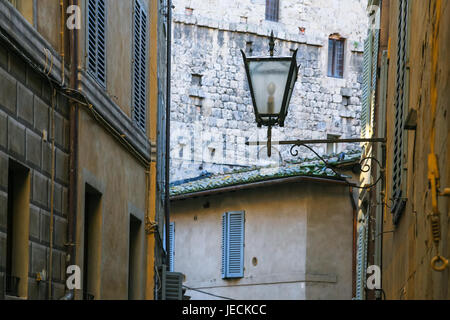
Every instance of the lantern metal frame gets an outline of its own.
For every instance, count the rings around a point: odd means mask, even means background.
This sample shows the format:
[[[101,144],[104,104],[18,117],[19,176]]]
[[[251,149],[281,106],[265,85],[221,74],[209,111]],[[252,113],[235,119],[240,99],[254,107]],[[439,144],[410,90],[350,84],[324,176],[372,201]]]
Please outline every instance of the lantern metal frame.
[[[243,58],[249,87],[253,105],[256,121],[258,127],[267,126],[268,128],[267,152],[269,157],[271,156],[271,133],[272,127],[277,125],[284,128],[284,125],[292,95],[297,81],[299,68],[297,64],[297,55],[298,49],[296,49],[291,57],[287,56],[281,57],[274,57],[274,48],[275,44],[273,30],[269,40],[269,47],[270,57],[247,57],[243,49],[241,52]],[[291,62],[285,87],[281,107],[279,113],[267,114],[259,113],[258,107],[255,96],[253,84],[250,72],[250,62],[265,62],[276,61],[284,61]]]

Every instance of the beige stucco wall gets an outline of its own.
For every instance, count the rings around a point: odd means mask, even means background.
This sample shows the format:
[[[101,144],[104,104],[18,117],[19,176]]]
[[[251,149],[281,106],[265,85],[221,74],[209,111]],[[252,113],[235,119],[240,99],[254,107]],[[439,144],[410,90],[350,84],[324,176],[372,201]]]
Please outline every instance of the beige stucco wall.
[[[143,213],[146,208],[146,181],[145,168],[110,136],[86,111],[82,110],[80,114],[79,142],[80,146],[79,157],[79,182],[77,229],[77,257],[78,266],[83,266],[84,206],[84,183],[94,183],[93,187],[102,193],[102,217],[101,230],[97,230],[101,236],[100,288],[100,299],[128,299],[128,289],[129,213],[130,204]],[[145,268],[143,264],[140,274],[141,291],[143,295],[145,282]],[[146,246],[142,244],[142,257],[145,257]],[[142,243],[145,244],[145,234],[141,231]],[[143,220],[140,228],[145,228]]]
[[[437,253],[432,240],[428,215],[432,212],[431,201],[431,191],[428,180],[428,156],[430,152],[430,137],[432,125],[430,92],[432,79],[431,75],[434,46],[437,54],[437,91],[435,152],[438,158],[441,192],[450,186],[450,154],[449,125],[450,73],[448,59],[450,52],[450,6],[448,0],[441,0],[440,27],[437,40],[433,46],[433,27],[435,20],[435,9],[438,1],[410,1],[411,10],[410,53],[409,68],[410,66],[409,109],[417,109],[417,131],[404,131],[408,138],[408,144],[404,169],[407,173],[406,207],[397,226],[393,225],[389,208],[385,208],[386,212],[383,228],[386,233],[383,238],[382,285],[388,299],[450,299],[450,285],[449,268],[442,272],[433,271],[430,264],[432,259]],[[387,188],[388,192],[387,199],[391,198],[392,169],[394,128],[397,43],[398,1],[389,1],[389,9],[385,14],[389,15],[389,27],[381,31],[389,35],[391,43],[387,100]],[[449,220],[450,214],[449,197],[438,196],[437,200],[441,219],[441,229],[440,253],[448,259],[450,255],[450,237]]]
[[[175,271],[185,273],[185,286],[236,299],[351,299],[352,289],[352,228],[353,214],[347,187],[326,184],[292,183],[274,187],[267,187],[173,202],[171,208],[171,220],[175,222]],[[244,278],[235,280],[222,280],[221,275],[221,217],[224,212],[245,210],[245,219]],[[186,293],[194,299],[213,299],[213,297],[190,290]],[[255,267],[252,262],[255,256],[258,262]]]

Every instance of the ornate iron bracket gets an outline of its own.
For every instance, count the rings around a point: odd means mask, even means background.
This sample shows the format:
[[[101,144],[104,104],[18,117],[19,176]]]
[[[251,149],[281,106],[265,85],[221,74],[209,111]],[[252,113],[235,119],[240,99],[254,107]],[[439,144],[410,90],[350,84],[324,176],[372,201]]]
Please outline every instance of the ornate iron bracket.
[[[299,148],[304,147],[308,149],[318,157],[325,165],[329,169],[339,178],[350,186],[359,189],[371,189],[377,185],[382,179],[382,173],[372,184],[364,186],[358,186],[350,182],[336,170],[335,166],[331,165],[308,144],[337,143],[356,143],[360,142],[381,143],[386,143],[386,138],[371,138],[369,139],[337,139],[315,140],[293,140],[289,141],[267,142],[268,149],[272,144],[283,145],[292,145],[290,149],[290,153],[293,157],[297,157],[299,154]],[[354,168],[362,172],[366,173],[371,171],[373,162],[381,169],[383,168],[379,160],[373,157],[363,157],[358,164],[354,165]],[[246,145],[261,145],[261,142],[246,142]]]

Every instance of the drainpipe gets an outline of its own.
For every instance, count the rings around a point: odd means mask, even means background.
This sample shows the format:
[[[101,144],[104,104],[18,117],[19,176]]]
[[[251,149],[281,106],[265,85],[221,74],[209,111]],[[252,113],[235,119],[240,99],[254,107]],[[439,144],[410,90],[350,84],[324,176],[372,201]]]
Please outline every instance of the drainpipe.
[[[167,254],[170,249],[169,229],[170,221],[170,153],[170,116],[171,94],[171,19],[172,1],[168,0],[167,7],[167,78],[166,91],[167,89],[166,98],[166,141],[165,177],[165,219],[166,249]],[[169,269],[168,260],[168,256],[166,256],[166,264]]]
[[[68,231],[68,235],[67,252],[69,260],[69,265],[76,265],[76,242],[77,208],[78,186],[78,111],[77,104],[71,100],[70,105],[70,150],[69,193]],[[78,35],[78,31],[75,27],[70,34],[70,53],[71,59],[70,82],[70,88],[77,89],[78,87]],[[64,298],[70,300],[75,298],[75,293],[71,291]],[[78,0],[71,0],[71,5],[78,6]]]

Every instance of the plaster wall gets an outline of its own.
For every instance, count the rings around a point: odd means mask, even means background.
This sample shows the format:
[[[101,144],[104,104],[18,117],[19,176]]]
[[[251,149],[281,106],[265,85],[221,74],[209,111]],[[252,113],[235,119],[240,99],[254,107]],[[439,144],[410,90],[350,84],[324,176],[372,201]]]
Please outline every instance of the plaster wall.
[[[433,124],[431,116],[431,91],[433,54],[437,54],[437,70],[436,89],[437,97],[434,146],[438,161],[441,191],[449,186],[450,170],[449,109],[450,90],[448,57],[450,53],[450,10],[449,1],[441,1],[440,26],[434,47],[432,39],[438,1],[409,1],[411,28],[409,69],[410,73],[409,102],[408,110],[417,109],[417,131],[406,131],[408,144],[404,169],[407,173],[406,207],[397,226],[392,225],[392,215],[387,207],[383,227],[384,231],[394,231],[383,236],[382,284],[388,299],[450,299],[449,268],[442,272],[433,271],[430,266],[431,259],[437,254],[430,232],[430,221],[427,215],[432,212],[431,201],[431,192],[428,179],[428,156],[430,152],[430,137]],[[389,1],[389,28],[383,31],[389,35],[391,42],[387,102],[387,182],[388,200],[392,197],[391,191],[394,129],[396,69],[398,5],[398,1]],[[441,223],[441,240],[439,246],[440,253],[447,259],[450,255],[450,241],[449,222],[450,214],[448,197],[439,196],[437,200]]]
[[[319,185],[315,186],[309,183],[293,183],[274,188],[266,187],[172,202],[171,211],[171,220],[175,222],[175,252],[174,265],[175,271],[185,273],[185,286],[235,299],[291,299],[296,300],[328,298],[333,299],[351,299],[352,219],[352,211],[347,189],[340,186]],[[245,211],[244,278],[224,281],[221,277],[221,218],[223,213],[230,211]],[[215,298],[193,291],[186,292],[194,299],[213,299]],[[326,191],[318,199],[318,190]]]
[[[102,128],[96,122],[91,116],[84,111],[80,111],[79,141],[80,145],[79,160],[79,208],[77,220],[77,241],[80,245],[77,249],[78,265],[83,266],[84,206],[84,196],[85,184],[87,183],[101,194],[101,212],[102,220],[97,231],[101,236],[99,283],[99,299],[128,299],[128,272],[129,228],[130,204],[141,212],[146,212],[146,180],[145,169]],[[144,286],[146,277],[145,268],[140,268],[140,283]],[[146,248],[143,244],[141,252],[142,257],[145,257]],[[143,232],[140,233],[142,243],[145,243],[145,236]],[[144,228],[144,214],[141,218],[141,228]]]

